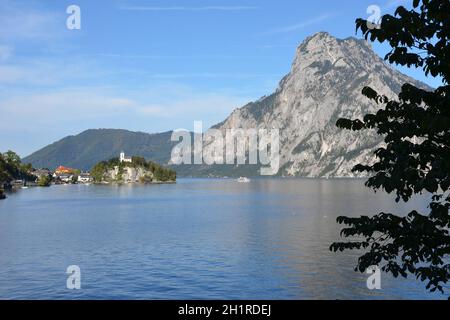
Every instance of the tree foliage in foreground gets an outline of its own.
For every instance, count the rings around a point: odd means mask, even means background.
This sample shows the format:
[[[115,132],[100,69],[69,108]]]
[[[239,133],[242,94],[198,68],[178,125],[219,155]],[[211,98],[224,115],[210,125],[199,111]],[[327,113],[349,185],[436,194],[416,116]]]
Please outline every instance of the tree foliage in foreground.
[[[7,183],[13,180],[17,179],[31,181],[36,178],[31,173],[33,169],[31,164],[23,164],[20,158],[17,154],[12,151],[8,151],[4,153],[0,153],[0,183]]]
[[[370,29],[366,20],[360,19],[356,20],[357,30],[361,30],[367,40],[388,43],[392,49],[384,59],[398,65],[422,69],[426,75],[443,78],[443,85],[433,91],[428,91],[410,84],[404,84],[396,102],[378,94],[373,88],[363,88],[363,94],[381,106],[379,111],[356,120],[342,119],[337,122],[338,127],[356,131],[374,129],[385,138],[385,146],[375,151],[376,161],[373,165],[359,164],[353,170],[357,172],[367,172],[371,177],[365,184],[376,191],[381,190],[396,194],[396,201],[409,201],[414,194],[430,193],[429,211],[425,213],[415,211],[399,216],[389,213],[380,213],[372,217],[365,216],[357,218],[339,217],[337,222],[348,226],[342,230],[341,235],[354,241],[331,244],[331,251],[362,249],[365,253],[359,258],[356,270],[363,272],[374,264],[396,277],[412,274],[426,283],[426,288],[433,292],[437,290],[444,293],[450,277],[450,219],[449,215],[450,199],[450,85],[450,0],[413,0],[413,9],[409,10],[402,6],[398,7],[394,15],[384,15],[379,29]]]

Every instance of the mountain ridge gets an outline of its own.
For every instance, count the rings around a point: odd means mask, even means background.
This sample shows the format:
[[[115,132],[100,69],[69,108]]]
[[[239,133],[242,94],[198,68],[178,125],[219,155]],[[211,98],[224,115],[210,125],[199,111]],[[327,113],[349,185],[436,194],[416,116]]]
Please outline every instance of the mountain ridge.
[[[68,136],[53,143],[24,158],[23,162],[32,163],[34,167],[46,167],[52,169],[63,164],[68,166],[85,170],[89,170],[98,162],[116,157],[118,157],[121,151],[125,151],[129,154],[138,155],[159,163],[166,163],[169,159],[161,155],[171,151],[173,144],[170,140],[171,132],[151,134],[140,132],[136,132],[123,129],[89,129],[84,131],[77,135]]]
[[[281,165],[279,175],[286,176],[319,177],[359,177],[350,171],[354,165],[360,162],[370,162],[374,160],[372,151],[383,144],[382,138],[373,132],[367,131],[362,134],[339,129],[335,125],[338,118],[362,118],[365,114],[376,111],[379,107],[360,93],[364,86],[370,86],[390,98],[395,98],[403,84],[408,82],[424,88],[430,87],[401,73],[388,64],[372,50],[371,45],[365,40],[352,37],[338,39],[326,32],[321,32],[306,38],[296,49],[296,55],[289,72],[280,82],[275,92],[234,110],[228,118],[212,127],[221,130],[247,128],[280,129]],[[170,141],[171,131],[158,134],[139,133],[120,129],[90,129],[76,136],[69,136],[42,149],[23,159],[38,167],[64,164],[87,170],[94,160],[99,161],[109,158],[122,150],[162,164],[169,164],[171,149],[176,143]],[[219,176],[258,175],[258,166],[216,166],[184,166],[176,167],[181,176]],[[83,145],[83,139],[89,141],[89,145]],[[61,152],[66,156],[57,156]]]
[[[369,112],[376,112],[379,107],[361,94],[363,87],[370,86],[390,98],[395,98],[404,83],[408,82],[423,87],[427,86],[401,73],[389,65],[377,55],[366,41],[351,37],[344,39],[337,39],[325,32],[321,32],[307,38],[297,49],[297,53],[289,73],[281,81],[275,93],[257,102],[235,110],[219,127],[223,130],[234,128],[280,128],[282,176],[321,177],[358,177],[351,170],[357,163],[374,161],[372,151],[383,144],[383,139],[374,132],[366,131],[362,134],[339,129],[335,125],[338,118],[361,118]],[[254,110],[265,110],[265,112],[255,114]]]

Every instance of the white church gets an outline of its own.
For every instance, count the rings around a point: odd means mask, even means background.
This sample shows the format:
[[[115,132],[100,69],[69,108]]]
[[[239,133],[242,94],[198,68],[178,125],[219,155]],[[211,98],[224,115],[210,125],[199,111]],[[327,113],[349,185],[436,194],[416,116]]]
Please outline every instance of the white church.
[[[122,151],[120,154],[120,163],[130,163],[132,162],[132,158],[128,158],[125,156],[125,152]]]

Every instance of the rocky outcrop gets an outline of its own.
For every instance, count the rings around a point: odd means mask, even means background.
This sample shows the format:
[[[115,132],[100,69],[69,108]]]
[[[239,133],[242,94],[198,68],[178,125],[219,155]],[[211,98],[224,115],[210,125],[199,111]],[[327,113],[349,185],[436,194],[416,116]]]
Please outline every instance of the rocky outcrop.
[[[123,162],[118,159],[120,158],[114,158],[108,161],[103,161],[98,163],[92,168],[91,172],[94,182],[99,183],[171,183],[176,181],[176,177],[177,175],[175,171],[168,168],[165,168],[151,161],[147,161],[141,157],[133,157],[130,162]]]
[[[114,182],[133,183],[154,182],[154,176],[153,172],[142,167],[135,168],[133,167],[129,167],[119,168],[119,166],[115,166],[115,168],[107,171],[104,177],[106,181]]]

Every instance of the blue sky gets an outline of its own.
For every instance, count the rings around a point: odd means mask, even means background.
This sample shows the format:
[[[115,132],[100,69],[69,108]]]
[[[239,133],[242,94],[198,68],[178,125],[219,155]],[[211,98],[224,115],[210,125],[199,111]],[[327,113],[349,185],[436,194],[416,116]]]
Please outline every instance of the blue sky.
[[[368,5],[379,5],[383,13],[392,13],[398,4],[408,4],[406,0],[355,0],[337,1],[321,0],[311,1],[287,0],[270,1],[244,0],[95,0],[48,0],[34,1],[0,0],[0,150],[12,149],[24,156],[50,143],[90,128],[120,128],[154,133],[180,128],[193,129],[193,120],[202,120],[206,127],[222,121],[232,110],[273,91],[283,76],[289,72],[296,48],[305,37],[320,31],[326,31],[339,38],[355,36],[355,18],[367,16]],[[66,8],[73,3],[81,8],[81,30],[67,30],[66,25]],[[401,70],[435,87],[441,83],[438,79],[426,78],[421,71]],[[386,46],[374,45],[375,50],[382,56],[387,52]]]

